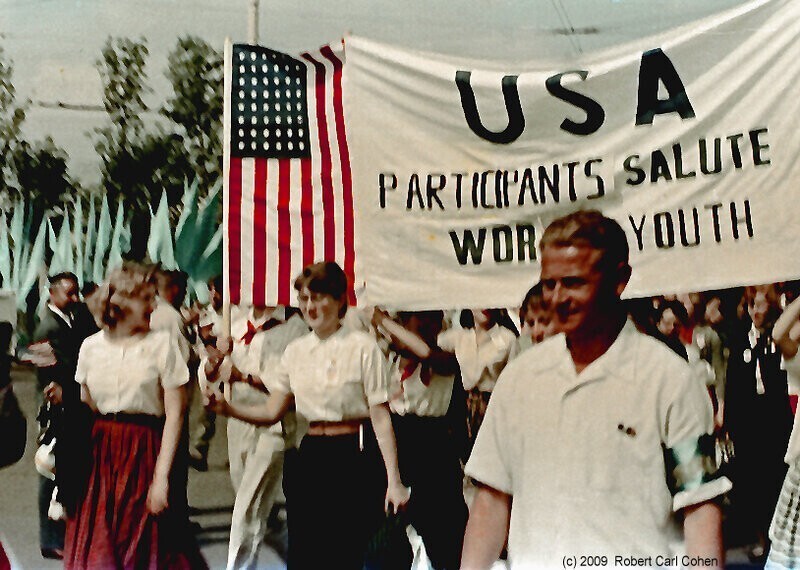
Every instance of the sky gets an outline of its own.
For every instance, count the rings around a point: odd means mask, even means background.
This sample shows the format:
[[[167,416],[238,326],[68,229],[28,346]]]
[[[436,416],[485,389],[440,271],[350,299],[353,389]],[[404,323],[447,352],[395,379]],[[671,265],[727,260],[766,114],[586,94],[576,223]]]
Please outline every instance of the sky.
[[[570,62],[590,51],[660,32],[726,8],[745,3],[739,0],[510,0],[261,0],[259,6],[259,43],[287,53],[296,53],[335,41],[350,33],[414,49],[495,61],[536,60]],[[18,100],[31,100],[24,132],[31,141],[50,136],[69,154],[71,175],[88,185],[99,180],[97,159],[89,134],[107,120],[101,106],[101,82],[94,64],[108,35],[145,38],[150,52],[147,71],[153,92],[146,101],[157,110],[170,90],[163,73],[167,56],[179,37],[192,33],[221,48],[227,36],[234,41],[247,41],[248,0],[0,0],[0,43],[6,59],[12,60]],[[59,104],[81,106],[81,110],[59,108]]]

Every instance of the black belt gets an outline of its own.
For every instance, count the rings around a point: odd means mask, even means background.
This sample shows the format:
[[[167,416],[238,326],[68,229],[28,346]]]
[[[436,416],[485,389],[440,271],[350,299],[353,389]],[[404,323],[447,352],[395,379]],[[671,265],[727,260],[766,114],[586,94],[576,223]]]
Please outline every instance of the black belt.
[[[163,416],[156,416],[151,414],[137,413],[113,412],[114,413],[98,414],[98,418],[102,420],[121,423],[127,423],[150,427],[162,427],[165,419]]]

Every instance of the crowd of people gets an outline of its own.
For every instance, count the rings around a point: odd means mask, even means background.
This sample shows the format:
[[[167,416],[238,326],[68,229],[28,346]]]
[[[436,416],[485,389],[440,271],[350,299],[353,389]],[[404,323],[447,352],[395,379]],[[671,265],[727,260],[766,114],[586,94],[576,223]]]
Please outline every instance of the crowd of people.
[[[513,568],[561,568],[569,558],[594,557],[601,566],[680,566],[723,567],[725,544],[747,545],[753,561],[777,568],[800,566],[797,524],[800,514],[800,436],[794,428],[794,389],[800,389],[800,301],[793,282],[630,300],[621,299],[631,273],[626,235],[616,222],[595,211],[579,211],[552,222],[541,239],[541,276],[513,311],[496,307],[408,312],[384,308],[348,307],[346,275],[334,261],[309,264],[294,282],[299,307],[232,307],[230,329],[224,324],[221,277],[211,281],[208,306],[185,305],[186,275],[129,262],[80,299],[76,277],[66,272],[50,277],[50,301],[28,352],[37,368],[42,396],[43,446],[54,440],[55,468],[42,475],[39,499],[42,556],[63,559],[66,568],[205,567],[189,523],[186,489],[189,466],[205,471],[217,416],[226,416],[230,478],[235,492],[227,568],[258,568],[258,549],[283,512],[287,520],[289,568],[410,568],[414,558],[406,527],[414,528],[432,568],[488,568],[502,558]],[[190,399],[201,397],[204,405],[188,426]]]

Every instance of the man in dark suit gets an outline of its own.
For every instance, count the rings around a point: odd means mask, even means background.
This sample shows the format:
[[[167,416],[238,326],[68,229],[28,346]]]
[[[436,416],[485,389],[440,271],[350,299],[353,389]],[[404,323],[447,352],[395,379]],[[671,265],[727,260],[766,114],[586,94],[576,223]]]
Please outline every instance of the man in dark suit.
[[[93,321],[80,300],[78,279],[73,273],[63,272],[49,277],[49,301],[46,310],[34,332],[34,342],[29,348],[33,356],[33,362],[38,366],[37,375],[38,385],[50,409],[46,412],[47,420],[53,423],[53,432],[61,431],[59,424],[63,421],[64,409],[80,403],[80,386],[74,381],[79,349],[85,338],[95,330]],[[55,485],[54,481],[42,477],[40,482],[39,503],[41,552],[43,557],[58,559],[63,557],[64,526],[62,521],[53,521],[48,518],[48,509]]]

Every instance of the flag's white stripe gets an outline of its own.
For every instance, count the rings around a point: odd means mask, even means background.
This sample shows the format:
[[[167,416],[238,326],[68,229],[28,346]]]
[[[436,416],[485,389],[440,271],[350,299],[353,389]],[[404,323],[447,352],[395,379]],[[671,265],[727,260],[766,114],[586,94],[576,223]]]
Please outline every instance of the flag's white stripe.
[[[306,63],[307,73],[307,89],[308,131],[310,143],[311,181],[313,200],[313,219],[314,261],[320,261],[324,259],[324,227],[323,222],[324,214],[320,173],[321,173],[321,155],[319,145],[316,111],[316,67],[306,60],[302,60]]]
[[[325,104],[326,108],[327,128],[330,147],[332,191],[333,195],[333,212],[328,212],[327,215],[332,215],[335,229],[335,261],[344,268],[344,222],[342,192],[342,173],[339,150],[339,143],[336,130],[336,119],[334,103],[334,80],[335,68],[332,62],[318,52],[316,56],[320,62],[324,64],[326,71],[326,99]]]
[[[302,172],[300,160],[293,160],[291,163],[291,169],[292,190],[289,205],[289,217],[291,237],[291,252],[289,276],[293,284],[294,278],[302,271],[303,265],[303,241],[306,237],[302,235],[301,203],[302,197]],[[296,300],[290,282],[289,286],[291,302],[296,304]]]
[[[242,163],[242,188],[241,211],[241,285],[242,289],[241,304],[245,306],[252,304],[253,294],[253,265],[255,257],[253,254],[254,204],[255,158],[243,158]]]
[[[266,280],[265,297],[268,305],[277,305],[278,293],[278,264],[279,252],[278,215],[279,171],[279,159],[267,159],[266,195],[266,229],[267,233],[266,272]]]

